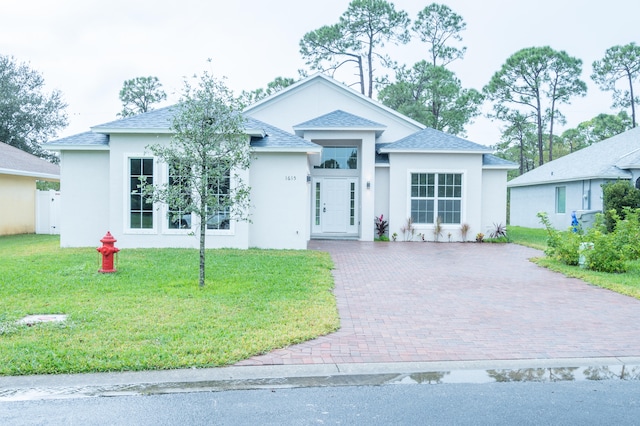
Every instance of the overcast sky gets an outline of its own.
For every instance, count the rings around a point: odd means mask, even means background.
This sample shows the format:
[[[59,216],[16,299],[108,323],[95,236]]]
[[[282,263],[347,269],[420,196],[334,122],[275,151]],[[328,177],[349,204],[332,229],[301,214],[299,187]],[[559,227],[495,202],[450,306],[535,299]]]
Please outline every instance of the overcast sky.
[[[178,98],[184,76],[208,70],[216,77],[226,77],[228,85],[237,92],[264,87],[277,76],[297,77],[297,70],[305,67],[299,53],[298,43],[305,33],[336,22],[347,7],[350,0],[252,0],[2,0],[0,11],[0,54],[14,56],[19,62],[27,62],[44,76],[48,89],[60,89],[68,105],[69,125],[59,136],[66,136],[89,130],[91,126],[114,120],[121,107],[118,95],[124,81],[139,76],[157,76],[169,96],[168,103],[174,103]],[[590,80],[592,61],[602,58],[606,49],[614,45],[639,41],[640,2],[632,0],[527,0],[442,0],[467,23],[463,43],[468,48],[465,58],[450,65],[465,86],[480,90],[511,54],[522,48],[548,45],[583,60],[583,80],[590,86],[588,95],[560,108],[568,120],[567,127],[572,127],[602,112],[610,113],[611,95],[600,91]],[[496,144],[501,124],[478,118],[475,124],[467,127],[467,139],[486,145]],[[426,46],[416,42],[406,46],[391,47],[388,51],[396,61],[410,65],[426,57]],[[430,1],[395,0],[396,9],[406,10],[412,20]]]

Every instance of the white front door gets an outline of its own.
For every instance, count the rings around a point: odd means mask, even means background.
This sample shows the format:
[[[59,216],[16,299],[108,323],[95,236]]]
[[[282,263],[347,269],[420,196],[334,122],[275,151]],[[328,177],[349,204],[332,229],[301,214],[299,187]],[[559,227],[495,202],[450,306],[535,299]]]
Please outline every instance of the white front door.
[[[353,178],[328,178],[316,178],[314,181],[314,197],[313,204],[314,208],[313,229],[313,233],[330,233],[334,234],[345,233],[357,233],[358,228],[356,183],[357,179]]]

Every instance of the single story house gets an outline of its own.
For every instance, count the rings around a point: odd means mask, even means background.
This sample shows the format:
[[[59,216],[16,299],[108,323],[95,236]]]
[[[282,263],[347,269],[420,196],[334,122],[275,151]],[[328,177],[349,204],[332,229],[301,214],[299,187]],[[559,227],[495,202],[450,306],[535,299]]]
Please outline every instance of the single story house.
[[[389,233],[401,234],[401,229],[411,217],[416,231],[431,239],[437,217],[441,218],[443,240],[461,241],[461,224],[470,225],[469,239],[506,219],[506,173],[516,165],[493,156],[490,148],[431,129],[369,98],[323,74],[315,74],[245,109],[247,140],[253,151],[253,160],[243,179],[251,188],[251,222],[226,220],[222,214],[207,223],[207,247],[305,249],[311,238],[338,238],[371,241],[375,238],[374,217],[382,215],[389,220]],[[118,247],[198,247],[198,237],[193,235],[198,218],[189,216],[177,226],[167,213],[167,205],[157,205],[144,212],[134,185],[141,175],[157,184],[169,181],[169,169],[150,154],[147,145],[170,141],[173,107],[168,107],[93,127],[91,131],[48,143],[46,148],[60,152],[64,190],[62,201],[61,246],[93,246],[108,230],[118,239]]]
[[[543,227],[536,215],[540,212],[546,212],[554,228],[564,230],[571,226],[573,211],[577,217],[587,227],[593,219],[593,213],[603,210],[602,184],[619,179],[628,180],[640,189],[640,126],[547,163],[508,182],[510,190],[510,224],[524,227],[539,228]]]
[[[56,165],[10,145],[0,142],[0,235],[8,235],[30,233],[36,232],[36,180],[60,182],[60,167]]]

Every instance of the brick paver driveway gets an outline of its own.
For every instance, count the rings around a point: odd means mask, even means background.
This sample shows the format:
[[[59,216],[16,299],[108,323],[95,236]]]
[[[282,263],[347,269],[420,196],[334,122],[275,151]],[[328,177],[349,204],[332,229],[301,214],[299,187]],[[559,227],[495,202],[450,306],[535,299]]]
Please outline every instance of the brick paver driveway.
[[[238,365],[427,361],[535,359],[546,358],[640,356],[640,301],[569,278],[537,266],[526,259],[542,255],[539,251],[512,244],[382,243],[343,241],[310,241],[309,249],[329,251],[335,263],[335,290],[341,322],[340,330],[324,337],[242,361]]]

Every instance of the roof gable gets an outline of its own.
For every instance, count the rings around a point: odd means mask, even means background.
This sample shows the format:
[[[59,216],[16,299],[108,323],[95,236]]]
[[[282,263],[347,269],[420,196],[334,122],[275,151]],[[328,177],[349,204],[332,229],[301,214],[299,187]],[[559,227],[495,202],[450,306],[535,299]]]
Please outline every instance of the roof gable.
[[[292,126],[298,135],[306,130],[364,130],[375,131],[377,136],[381,134],[387,126],[365,118],[341,110],[337,110],[323,115],[299,124]]]
[[[387,142],[394,139],[398,139],[416,131],[423,129],[424,125],[388,107],[321,73],[317,73],[300,81],[249,106],[244,110],[245,114],[252,116],[273,124],[282,129],[287,130],[297,128],[302,124],[318,124],[315,120],[326,115],[330,116],[337,111],[355,116],[368,121],[366,125],[368,130],[374,122],[378,132],[384,130],[384,138]],[[348,128],[353,129],[353,121]],[[341,123],[328,123],[334,126]]]
[[[538,184],[591,179],[629,179],[631,174],[627,169],[634,163],[638,164],[640,160],[640,126],[632,129],[547,163],[508,182],[508,186],[526,186]]]

